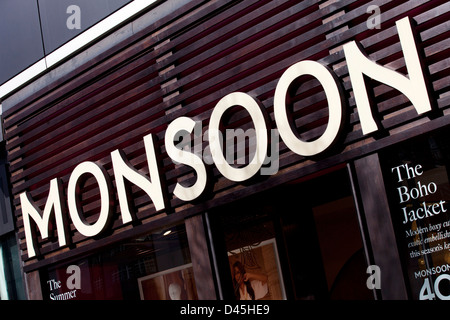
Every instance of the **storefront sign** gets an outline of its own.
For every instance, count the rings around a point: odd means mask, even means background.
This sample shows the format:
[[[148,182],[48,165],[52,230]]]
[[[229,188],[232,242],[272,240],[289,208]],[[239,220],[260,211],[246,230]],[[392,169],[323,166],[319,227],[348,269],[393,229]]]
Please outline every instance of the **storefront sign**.
[[[133,220],[133,214],[130,209],[125,180],[142,189],[152,200],[156,211],[163,210],[167,196],[163,191],[152,134],[143,137],[149,172],[149,177],[143,175],[130,164],[122,150],[116,150],[111,153],[113,170],[116,186],[113,190],[110,176],[100,164],[88,161],[82,163],[75,167],[70,177],[67,192],[67,210],[63,198],[62,183],[56,178],[50,181],[49,193],[43,212],[35,205],[27,192],[20,193],[20,199],[29,258],[36,256],[35,243],[30,217],[34,222],[44,239],[48,237],[50,214],[54,212],[59,245],[64,247],[70,240],[67,230],[66,211],[77,230],[86,237],[97,236],[109,227],[112,219],[114,191],[117,193],[122,221],[125,225]],[[278,132],[286,146],[295,153],[302,156],[315,156],[327,150],[335,143],[343,128],[345,109],[345,99],[336,76],[330,69],[315,61],[300,61],[287,69],[281,77],[276,87],[274,98],[274,116]],[[209,121],[208,134],[209,147],[213,162],[221,174],[230,180],[239,182],[248,180],[260,171],[266,158],[269,145],[268,133],[271,131],[268,114],[258,101],[247,93],[233,92],[221,99],[214,108]],[[364,76],[368,76],[397,89],[409,98],[418,114],[423,114],[432,110],[430,98],[427,89],[409,18],[403,18],[396,23],[405,60],[408,77],[382,66],[367,58],[354,40],[343,46],[363,134],[366,135],[378,131],[377,121],[374,117],[365,85]],[[303,141],[292,127],[286,108],[286,99],[290,87],[294,81],[304,75],[311,75],[319,81],[323,88],[328,102],[329,116],[325,132],[317,139],[310,141]],[[253,157],[247,165],[239,167],[232,166],[223,156],[220,126],[225,112],[233,106],[241,106],[248,112],[255,127],[255,151]],[[169,124],[165,136],[165,149],[172,160],[193,168],[197,179],[192,185],[187,186],[178,182],[173,194],[183,201],[195,200],[205,191],[207,179],[205,163],[198,155],[188,150],[180,150],[174,143],[174,139],[180,131],[191,133],[197,124],[192,118],[180,117]],[[80,185],[87,175],[95,178],[100,191],[100,213],[96,222],[91,224],[85,221],[80,203]],[[439,210],[432,207],[423,210]]]

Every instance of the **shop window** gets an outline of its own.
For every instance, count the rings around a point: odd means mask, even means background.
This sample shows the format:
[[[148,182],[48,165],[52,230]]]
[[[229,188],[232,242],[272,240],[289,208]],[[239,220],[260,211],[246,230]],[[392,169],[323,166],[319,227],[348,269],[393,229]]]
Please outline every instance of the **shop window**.
[[[71,299],[86,300],[131,300],[197,300],[197,294],[188,244],[185,227],[181,225],[135,238],[80,260],[46,269],[41,271],[41,282],[44,300],[67,300]]]
[[[25,292],[23,284],[22,273],[20,265],[21,261],[20,261],[18,248],[15,235],[10,233],[10,235],[4,236],[0,239],[0,300],[22,300],[26,299]]]
[[[225,299],[274,299],[373,299],[373,293],[366,285],[367,275],[367,266],[360,229],[348,175],[345,168],[307,181],[296,181],[244,199],[213,210],[209,214],[212,224],[217,261],[219,266],[227,266],[219,269],[222,288]]]
[[[380,154],[380,163],[382,167],[398,248],[400,254],[410,298],[420,300],[450,300],[450,187],[449,183],[450,165],[450,144],[448,137],[450,133],[449,129],[445,129],[419,137],[384,150]]]

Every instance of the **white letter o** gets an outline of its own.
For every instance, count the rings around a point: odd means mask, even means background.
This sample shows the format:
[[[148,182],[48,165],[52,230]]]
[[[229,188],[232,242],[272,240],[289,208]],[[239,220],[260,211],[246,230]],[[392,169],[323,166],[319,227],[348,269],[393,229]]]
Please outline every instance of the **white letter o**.
[[[274,113],[275,119],[279,133],[283,140],[290,150],[302,156],[314,156],[324,151],[334,143],[340,130],[343,118],[343,111],[342,100],[338,85],[330,71],[324,66],[318,62],[305,60],[297,63],[288,68],[281,77],[276,87],[274,98]],[[310,75],[315,77],[321,84],[325,92],[328,103],[329,113],[329,120],[325,132],[318,139],[309,142],[303,141],[292,131],[291,124],[287,116],[286,103],[286,96],[291,83],[302,75]]]
[[[70,177],[68,187],[68,208],[73,224],[80,233],[87,237],[91,237],[103,232],[110,217],[110,188],[106,176],[108,174],[94,162],[86,161],[87,162],[80,163],[73,171]],[[94,224],[86,224],[80,217],[77,192],[76,188],[79,178],[85,174],[89,174],[93,175],[97,182],[99,187],[100,193],[101,207],[99,216],[97,220]]]
[[[268,139],[266,121],[263,113],[257,101],[247,94],[240,92],[234,92],[225,96],[218,102],[213,111],[210,118],[208,133],[211,153],[214,163],[221,174],[230,180],[238,182],[247,180],[257,173],[264,161],[267,153],[268,143]],[[223,155],[221,143],[221,134],[219,129],[221,118],[225,111],[234,106],[241,106],[246,109],[250,115],[254,125],[257,139],[255,156],[245,167],[237,168],[230,166]]]

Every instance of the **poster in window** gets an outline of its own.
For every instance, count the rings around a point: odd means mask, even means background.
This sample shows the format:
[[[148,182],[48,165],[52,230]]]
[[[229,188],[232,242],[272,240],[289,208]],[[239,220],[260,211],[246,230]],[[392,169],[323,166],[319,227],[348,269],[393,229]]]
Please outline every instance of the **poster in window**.
[[[450,145],[447,138],[449,134],[448,130],[420,137],[404,143],[384,152],[380,158],[387,186],[387,193],[390,200],[391,215],[395,230],[398,247],[405,273],[405,277],[411,298],[418,300],[450,300],[450,186],[449,182],[450,172]]]
[[[146,276],[138,279],[140,296],[141,300],[198,300],[196,289],[193,272],[192,263],[188,264]]]
[[[244,247],[228,252],[228,257],[233,283],[234,293],[237,300],[281,300],[285,299],[285,294],[276,246],[275,239],[271,239],[255,244]]]

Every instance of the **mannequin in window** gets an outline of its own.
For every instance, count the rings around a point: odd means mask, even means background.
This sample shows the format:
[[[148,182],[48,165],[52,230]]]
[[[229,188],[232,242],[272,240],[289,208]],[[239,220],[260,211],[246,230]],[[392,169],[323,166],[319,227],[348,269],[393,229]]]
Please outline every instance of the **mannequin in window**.
[[[175,283],[171,283],[168,288],[169,295],[171,300],[181,300],[181,288],[179,284]]]
[[[268,292],[268,287],[267,282],[268,278],[265,274],[252,273],[246,272],[244,265],[240,261],[236,261],[233,265],[233,278],[235,295],[238,300],[258,300],[264,297]]]

